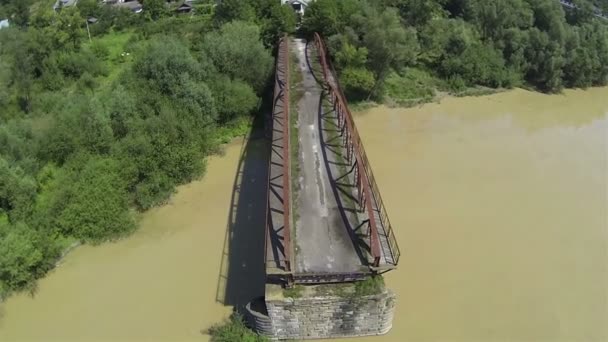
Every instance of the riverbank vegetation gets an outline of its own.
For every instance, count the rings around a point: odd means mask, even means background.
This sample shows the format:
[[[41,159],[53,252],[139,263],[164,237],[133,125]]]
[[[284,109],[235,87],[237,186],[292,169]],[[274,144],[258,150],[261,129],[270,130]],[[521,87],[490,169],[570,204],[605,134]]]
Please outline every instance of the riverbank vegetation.
[[[536,89],[545,92],[557,92],[566,87],[585,87],[606,85],[608,81],[608,21],[593,16],[593,4],[586,0],[575,0],[578,10],[565,10],[557,0],[515,0],[495,1],[473,0],[317,0],[310,5],[303,19],[303,31],[309,35],[318,31],[325,37],[342,85],[348,98],[354,101],[369,100],[395,102],[402,104],[425,102],[431,99],[439,92],[449,92],[457,94],[520,86]]]
[[[180,15],[164,1],[144,1],[144,12],[136,14],[127,9],[103,4],[95,0],[80,0],[76,6],[53,10],[51,1],[6,0],[1,2],[0,15],[10,18],[11,26],[0,30],[0,205],[0,297],[12,291],[27,288],[54,266],[63,249],[75,241],[94,243],[119,238],[135,229],[137,213],[165,202],[177,186],[201,176],[205,169],[205,158],[236,132],[242,132],[250,116],[256,113],[272,73],[274,44],[280,33],[293,31],[296,17],[290,9],[273,0],[225,1],[215,8],[212,1],[198,1],[195,13]],[[234,6],[247,11],[241,14],[232,10]]]
[[[210,328],[208,332],[211,337],[211,342],[234,342],[238,341],[247,342],[267,342],[270,340],[264,336],[258,335],[246,326],[241,316],[237,314],[233,314],[227,321],[223,323]]]

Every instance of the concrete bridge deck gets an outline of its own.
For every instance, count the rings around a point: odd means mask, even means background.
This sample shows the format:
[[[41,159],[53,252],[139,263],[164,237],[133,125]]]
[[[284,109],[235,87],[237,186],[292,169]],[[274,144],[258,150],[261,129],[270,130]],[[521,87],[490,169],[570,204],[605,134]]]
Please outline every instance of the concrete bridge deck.
[[[386,271],[396,267],[399,252],[383,205],[350,113],[325,55],[325,46],[317,35],[314,41],[283,38],[278,49],[274,107],[267,134],[272,140],[269,173],[266,254],[266,272],[269,279],[300,283],[337,282],[362,279],[369,274]]]

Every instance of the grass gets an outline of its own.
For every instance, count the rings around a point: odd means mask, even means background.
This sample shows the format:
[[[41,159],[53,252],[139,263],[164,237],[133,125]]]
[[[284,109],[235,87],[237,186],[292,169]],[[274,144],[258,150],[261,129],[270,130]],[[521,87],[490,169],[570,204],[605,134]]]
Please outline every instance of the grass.
[[[448,81],[440,79],[431,73],[423,69],[415,68],[407,68],[402,73],[392,72],[387,78],[384,85],[384,103],[390,106],[401,107],[410,107],[439,100],[444,96],[449,95],[458,97],[487,95],[503,91],[503,89],[495,89],[479,86],[467,87],[463,84],[461,89],[455,86]],[[361,111],[377,105],[375,103],[365,102],[360,102],[355,105],[355,111]]]
[[[294,285],[293,287],[284,289],[283,292],[284,297],[289,298],[295,299],[297,298],[301,298],[304,290],[304,286],[300,285]]]
[[[246,136],[251,129],[252,125],[252,118],[249,116],[241,116],[243,117],[238,117],[231,121],[223,125],[219,125],[213,130],[212,135],[212,146],[217,146],[228,143],[236,137],[242,136]]]
[[[385,100],[390,104],[395,104],[399,106],[412,106],[418,104],[432,101],[435,97],[439,89],[445,89],[445,83],[422,69],[412,68],[407,68],[401,75],[394,72],[389,75],[386,80],[384,85],[385,95]]]
[[[130,66],[133,59],[133,51],[129,51],[128,46],[127,46],[134,35],[134,31],[125,31],[121,32],[113,32],[100,36],[92,38],[92,42],[86,41],[82,47],[91,49],[95,46],[99,46],[108,53],[105,59],[109,71],[108,75],[98,78],[97,80],[101,87],[105,87],[110,86],[127,67]]]
[[[358,297],[378,294],[383,292],[385,288],[384,280],[382,276],[378,275],[374,275],[376,276],[371,276],[362,281],[355,282],[355,296]]]
[[[335,296],[345,298],[349,298],[353,296],[354,290],[354,285],[351,283],[337,283],[333,284],[322,284],[315,287],[315,295],[320,296]]]
[[[291,192],[292,222],[293,231],[295,232],[296,223],[299,219],[299,211],[294,209],[297,205],[298,197],[300,188],[299,185],[300,170],[299,159],[299,129],[298,120],[299,116],[297,108],[297,104],[302,97],[304,92],[301,86],[303,77],[298,67],[298,58],[296,54],[291,54],[289,61],[290,82],[289,86],[290,98],[289,124],[290,128],[290,155],[291,185],[292,190]],[[296,254],[298,250],[296,247]]]

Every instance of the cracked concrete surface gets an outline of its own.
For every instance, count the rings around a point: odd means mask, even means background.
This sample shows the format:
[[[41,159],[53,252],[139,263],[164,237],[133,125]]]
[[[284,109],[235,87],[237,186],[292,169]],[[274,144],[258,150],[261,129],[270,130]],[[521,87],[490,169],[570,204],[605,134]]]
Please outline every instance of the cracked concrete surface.
[[[302,82],[297,86],[303,91],[303,95],[297,104],[299,135],[299,161],[300,172],[297,205],[294,209],[298,211],[298,218],[295,229],[296,247],[295,269],[296,273],[321,273],[354,272],[361,270],[362,264],[346,227],[331,186],[322,149],[320,133],[319,113],[321,94],[321,87],[314,78],[306,59],[306,41],[302,39],[294,39],[290,45],[292,52],[298,59],[298,69],[292,72],[302,72]]]

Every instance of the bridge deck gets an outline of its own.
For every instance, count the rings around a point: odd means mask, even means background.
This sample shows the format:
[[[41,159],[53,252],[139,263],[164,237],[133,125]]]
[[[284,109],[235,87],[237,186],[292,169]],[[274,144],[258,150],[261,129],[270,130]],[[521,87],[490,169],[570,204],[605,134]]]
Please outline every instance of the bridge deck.
[[[322,88],[311,71],[311,63],[305,41],[297,39],[292,42],[292,55],[297,56],[298,70],[292,70],[302,74],[302,81],[297,86],[303,94],[297,105],[298,124],[299,162],[300,176],[297,183],[297,199],[294,203],[294,210],[298,218],[295,225],[295,244],[296,248],[295,269],[296,274],[345,273],[366,272],[365,259],[360,258],[349,232],[348,222],[343,215],[344,211],[336,196],[331,179],[330,165],[335,161],[328,158],[327,147],[322,140],[324,128],[320,121],[320,108]]]
[[[269,122],[268,136],[272,139],[269,168],[266,250],[266,273],[270,279],[300,283],[337,282],[358,280],[373,272],[383,272],[397,266],[399,250],[378,189],[351,115],[327,57],[324,44],[319,36],[315,34],[315,40],[308,43],[302,39],[281,40],[278,51],[274,106]],[[296,103],[290,102],[291,91],[301,96]],[[290,68],[290,56],[296,64]],[[298,81],[290,84],[290,79]]]

